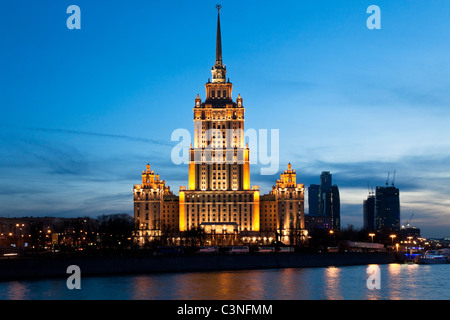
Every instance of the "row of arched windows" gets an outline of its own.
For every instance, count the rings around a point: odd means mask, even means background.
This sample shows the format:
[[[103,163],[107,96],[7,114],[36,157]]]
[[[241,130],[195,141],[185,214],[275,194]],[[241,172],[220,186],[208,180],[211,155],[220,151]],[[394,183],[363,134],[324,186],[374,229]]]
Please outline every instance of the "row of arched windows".
[[[217,97],[220,98],[222,94],[222,97],[226,97],[227,96],[226,91],[227,90],[220,91],[222,90],[217,90]],[[216,91],[214,90],[212,90],[211,94],[212,98],[215,98],[216,96]]]

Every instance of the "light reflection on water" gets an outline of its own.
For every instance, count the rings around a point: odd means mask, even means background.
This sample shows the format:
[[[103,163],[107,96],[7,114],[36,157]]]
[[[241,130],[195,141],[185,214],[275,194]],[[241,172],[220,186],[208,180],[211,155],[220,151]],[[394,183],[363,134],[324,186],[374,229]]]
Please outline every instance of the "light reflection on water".
[[[140,300],[144,299],[149,300],[155,299],[162,300],[170,299],[181,300],[265,300],[269,299],[310,300],[328,299],[333,300],[353,299],[357,300],[376,299],[450,299],[450,277],[448,277],[450,265],[411,265],[391,264],[389,265],[380,265],[381,279],[381,290],[371,290],[366,287],[367,273],[367,266],[264,270],[234,271],[147,275],[112,276],[104,277],[86,277],[81,279],[81,290],[69,290],[66,286],[66,279],[0,282],[0,299],[32,300],[61,299]]]

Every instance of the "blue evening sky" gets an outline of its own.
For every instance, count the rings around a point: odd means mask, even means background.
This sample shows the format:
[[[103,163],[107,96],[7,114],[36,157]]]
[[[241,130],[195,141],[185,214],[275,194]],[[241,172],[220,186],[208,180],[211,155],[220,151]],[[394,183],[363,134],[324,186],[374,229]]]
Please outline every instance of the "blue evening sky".
[[[389,171],[396,171],[395,184],[400,190],[402,220],[407,220],[414,213],[412,224],[422,229],[422,235],[428,237],[450,236],[450,23],[450,2],[446,0],[414,1],[355,0],[333,1],[243,1],[223,0],[221,15],[223,56],[234,91],[233,96],[242,95],[246,109],[246,129],[280,129],[280,170],[276,175],[261,176],[258,164],[252,167],[251,183],[267,194],[288,162],[292,163],[301,184],[318,183],[321,171],[330,171],[340,189],[342,226],[362,227],[362,203],[368,193],[367,183],[374,187],[384,185]],[[188,166],[171,163],[172,132],[180,127],[193,131],[193,106],[197,93],[204,99],[206,82],[215,58],[216,1],[156,1],[29,0],[0,2],[0,216],[94,216],[121,212],[132,213],[132,186],[141,182],[140,174],[148,162],[176,193],[188,180]],[[81,30],[68,30],[66,8],[73,3],[81,8]],[[381,30],[369,30],[366,25],[368,5],[381,7]]]

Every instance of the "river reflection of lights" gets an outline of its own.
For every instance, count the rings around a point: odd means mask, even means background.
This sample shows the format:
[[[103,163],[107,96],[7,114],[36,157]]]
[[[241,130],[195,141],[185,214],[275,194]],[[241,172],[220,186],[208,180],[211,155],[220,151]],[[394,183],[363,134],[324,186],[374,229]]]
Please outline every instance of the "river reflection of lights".
[[[340,277],[341,269],[339,268],[333,267],[329,267],[325,269],[325,284],[326,282],[325,294],[326,298],[332,300],[338,300],[343,299],[343,297],[340,288]]]
[[[389,300],[398,300],[407,298],[409,299],[414,298],[415,290],[417,286],[415,274],[419,266],[415,264],[389,264],[387,268],[387,274],[385,278],[384,284],[386,287],[388,293],[389,291]],[[405,287],[406,285],[409,289],[409,296],[405,298],[404,292],[400,289]]]
[[[8,298],[12,300],[23,300],[27,298],[28,291],[27,286],[19,282],[15,281],[11,282],[8,288]]]

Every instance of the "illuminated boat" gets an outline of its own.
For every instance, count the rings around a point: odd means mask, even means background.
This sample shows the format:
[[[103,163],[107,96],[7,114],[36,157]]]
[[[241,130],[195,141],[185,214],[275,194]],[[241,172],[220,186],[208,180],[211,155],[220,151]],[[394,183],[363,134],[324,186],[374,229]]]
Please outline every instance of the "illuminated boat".
[[[444,255],[438,253],[438,251],[430,250],[424,254],[416,257],[415,259],[415,263],[420,264],[443,264],[448,263],[447,257]]]

